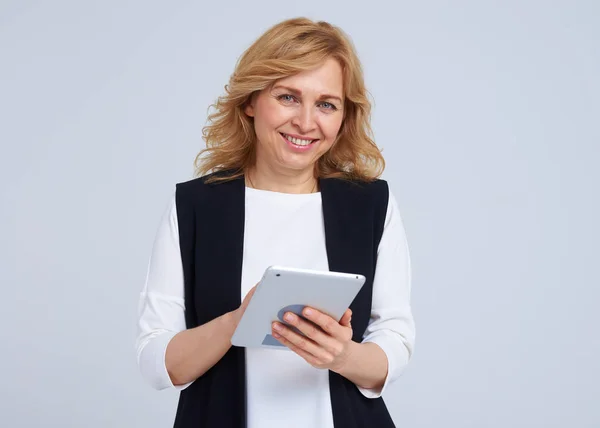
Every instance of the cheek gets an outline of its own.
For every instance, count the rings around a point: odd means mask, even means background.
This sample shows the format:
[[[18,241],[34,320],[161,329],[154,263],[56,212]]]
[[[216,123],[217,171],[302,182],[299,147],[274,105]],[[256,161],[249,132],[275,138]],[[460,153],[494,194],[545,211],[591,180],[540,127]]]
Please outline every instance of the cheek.
[[[269,103],[265,102],[261,107],[260,111],[260,115],[255,119],[258,119],[261,125],[267,132],[279,127],[288,120],[285,109],[273,103]]]
[[[341,128],[342,119],[338,117],[327,117],[322,121],[320,126],[325,137],[330,144],[334,141],[337,136]]]

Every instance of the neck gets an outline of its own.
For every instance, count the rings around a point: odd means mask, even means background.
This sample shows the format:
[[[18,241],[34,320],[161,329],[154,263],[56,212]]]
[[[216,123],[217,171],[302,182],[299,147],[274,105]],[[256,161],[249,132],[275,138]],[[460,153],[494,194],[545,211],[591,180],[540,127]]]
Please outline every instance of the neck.
[[[277,171],[271,168],[258,166],[255,165],[246,171],[246,184],[256,189],[284,193],[298,194],[307,193],[312,193],[318,191],[318,182],[314,175],[312,168],[306,171]]]

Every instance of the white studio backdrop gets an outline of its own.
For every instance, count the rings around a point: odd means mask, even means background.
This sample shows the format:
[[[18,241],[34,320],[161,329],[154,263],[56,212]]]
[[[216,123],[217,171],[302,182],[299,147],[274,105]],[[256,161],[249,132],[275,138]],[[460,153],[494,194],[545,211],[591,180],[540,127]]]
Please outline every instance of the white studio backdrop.
[[[155,392],[143,382],[135,364],[134,340],[137,304],[156,227],[177,182],[192,178],[192,159],[202,147],[201,132],[208,106],[221,94],[237,58],[263,31],[281,20],[297,16],[328,20],[351,35],[363,62],[367,83],[374,99],[373,127],[388,164],[385,175],[398,199],[408,235],[413,265],[413,305],[417,326],[416,352],[403,377],[386,392],[385,399],[398,427],[528,427],[594,428],[600,426],[600,336],[598,250],[600,131],[600,3],[593,1],[461,1],[395,2],[307,1],[298,3],[257,0],[253,2],[55,1],[0,1],[0,197],[1,364],[0,427],[171,427],[178,397],[175,391]]]

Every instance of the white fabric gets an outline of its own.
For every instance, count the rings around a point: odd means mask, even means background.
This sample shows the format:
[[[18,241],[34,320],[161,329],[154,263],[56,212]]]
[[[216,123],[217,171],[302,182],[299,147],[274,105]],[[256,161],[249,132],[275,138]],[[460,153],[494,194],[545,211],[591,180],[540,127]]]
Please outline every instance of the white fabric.
[[[321,200],[321,193],[289,194],[246,188],[244,248],[241,291],[243,296],[258,282],[268,265],[280,265],[311,269],[328,270]],[[314,368],[290,350],[266,349],[246,349],[248,428],[293,427],[333,427],[332,408],[329,394],[328,371]],[[159,226],[149,263],[145,285],[140,296],[138,334],[136,342],[138,364],[143,376],[156,389],[174,388],[183,390],[190,384],[173,386],[165,366],[165,352],[171,338],[185,328],[183,275],[179,244],[176,204],[173,196]],[[382,390],[358,389],[368,398],[378,398],[392,381],[398,378],[408,362],[413,349],[415,332],[410,303],[411,276],[410,258],[403,225],[395,198],[391,192],[379,251],[374,281],[371,319],[363,340],[380,345],[388,359],[388,374]]]

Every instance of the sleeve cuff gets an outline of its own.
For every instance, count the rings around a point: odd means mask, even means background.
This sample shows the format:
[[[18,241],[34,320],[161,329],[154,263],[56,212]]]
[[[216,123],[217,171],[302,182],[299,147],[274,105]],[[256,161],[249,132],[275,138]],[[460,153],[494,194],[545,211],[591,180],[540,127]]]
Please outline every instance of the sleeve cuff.
[[[168,331],[156,336],[149,340],[145,347],[141,351],[139,364],[142,375],[150,384],[154,389],[161,390],[171,388],[180,391],[188,387],[192,382],[181,385],[174,385],[168,373],[165,362],[166,350],[169,343],[177,333]]]
[[[408,350],[399,337],[398,338],[381,333],[366,338],[362,343],[375,343],[383,350],[387,358],[387,372],[383,387],[375,389],[368,389],[357,386],[359,390],[366,398],[373,399],[379,398],[386,390],[389,384],[399,377],[402,370],[408,362],[409,357]]]

